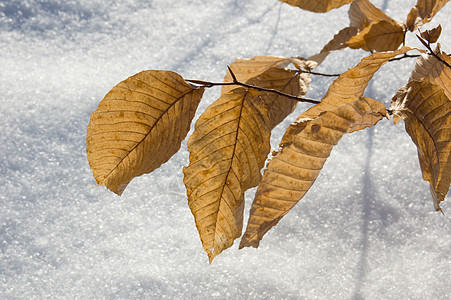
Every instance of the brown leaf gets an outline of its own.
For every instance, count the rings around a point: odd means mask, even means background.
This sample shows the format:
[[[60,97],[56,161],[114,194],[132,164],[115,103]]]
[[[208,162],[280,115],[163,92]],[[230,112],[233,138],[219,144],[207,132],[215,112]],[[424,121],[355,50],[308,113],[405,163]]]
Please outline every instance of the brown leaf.
[[[296,107],[297,101],[271,93],[257,91],[253,89],[237,88],[226,94],[212,104],[200,117],[196,124],[194,134],[188,139],[188,149],[190,153],[190,164],[184,170],[189,206],[194,216],[203,246],[208,255],[211,263],[215,256],[232,245],[234,240],[241,235],[244,203],[244,191],[259,184],[261,177],[260,171],[270,150],[270,131],[290,113]],[[247,82],[263,87],[275,89],[293,95],[305,95],[310,81],[309,75],[278,68],[270,68],[263,73]]]
[[[350,21],[350,27],[357,27],[361,31],[371,23],[378,21],[395,21],[388,16],[378,8],[371,3],[367,0],[355,0],[351,5],[348,14]]]
[[[316,118],[302,122],[298,125],[302,128],[290,143],[281,146],[280,150],[270,159],[266,169],[261,183],[258,188],[250,211],[250,215],[246,231],[241,240],[240,248],[251,246],[257,247],[264,234],[272,227],[276,225],[281,218],[305,195],[316,179],[331,151],[345,133],[353,132],[374,125],[386,115],[385,105],[373,99],[363,97],[332,110],[323,112]]]
[[[407,17],[406,23],[407,27],[410,31],[413,31],[425,23],[430,22],[433,17],[439,12],[441,8],[447,4],[450,0],[418,0],[416,5],[412,8]]]
[[[417,28],[422,25],[421,18],[419,18],[419,13],[417,7],[413,7],[409,13],[406,19],[406,28],[410,31],[412,32]]]
[[[324,46],[320,53],[312,56],[308,59],[315,61],[320,65],[330,52],[348,47],[347,42],[365,28],[366,28],[373,22],[379,21],[396,22],[367,0],[355,0],[350,6],[348,13],[350,21],[350,26],[343,29],[337,34],[334,37],[329,43]],[[367,46],[364,42],[362,46]],[[359,39],[363,39],[361,36]]]
[[[184,182],[187,189],[188,203],[194,216],[204,249],[207,253],[211,262],[214,257],[233,244],[234,239],[238,238],[241,234],[244,203],[244,191],[258,184],[261,176],[260,171],[270,150],[270,122],[267,116],[268,111],[257,91],[238,88],[224,95],[207,108],[196,123],[194,132],[188,140],[188,149],[190,153],[190,165],[184,168]]]
[[[448,192],[451,180],[451,101],[445,94],[442,88],[426,81],[410,81],[405,87],[401,88],[392,100],[391,109],[394,114],[402,117],[405,121],[405,127],[407,132],[410,136],[417,147],[420,164],[423,175],[423,179],[427,181],[431,184],[431,192],[435,208],[437,211],[441,210],[440,206],[440,202],[444,201],[445,197]]]
[[[239,82],[245,83],[250,79],[259,75],[263,73],[269,69],[274,67],[283,68],[287,67],[291,62],[290,58],[283,57],[263,56],[257,56],[251,59],[236,59],[230,66],[230,68]],[[236,86],[222,86],[221,95],[222,95],[236,88]],[[228,70],[224,78],[224,82],[233,82],[232,77],[229,70]]]
[[[444,91],[447,97],[451,100],[451,69],[449,68],[435,57],[431,55],[424,53],[418,58],[410,76],[409,81],[427,81],[431,83],[435,84],[441,87]],[[440,45],[438,44],[434,52],[443,60],[449,64],[451,64],[451,58],[444,52],[440,52]]]
[[[355,49],[362,49],[368,51],[391,51],[395,50],[402,44],[404,36],[404,28],[395,21],[381,20],[383,21],[376,21],[371,23],[366,27],[358,34],[350,39],[346,44],[349,47]]]
[[[272,89],[300,97],[304,97],[307,92],[311,79],[309,74],[283,69],[277,68],[271,68],[262,74],[247,81],[247,84],[265,88]],[[285,97],[274,93],[266,92],[260,92],[260,96],[265,104],[268,108],[268,117],[270,121],[270,125],[271,129],[278,125],[282,121],[290,114],[291,114],[298,104],[297,100]]]
[[[332,9],[338,8],[346,4],[350,4],[353,0],[318,0],[314,1],[308,0],[279,0],[293,6],[299,7],[299,8],[313,12],[322,13],[330,11]]]
[[[329,111],[341,106],[346,103],[350,103],[362,96],[368,84],[375,72],[377,72],[381,66],[391,59],[398,55],[407,53],[409,51],[413,49],[409,47],[403,47],[393,52],[376,52],[369,56],[364,58],[354,67],[339,76],[330,86],[326,94],[321,101],[321,103],[312,107],[300,115],[294,124],[300,124],[305,119],[312,119],[316,117],[321,113],[325,111]],[[282,144],[286,143],[290,143],[293,137],[299,131],[299,126],[295,125],[288,128],[282,140]]]
[[[430,30],[427,30],[420,33],[422,38],[423,38],[430,43],[435,43],[438,39],[440,36],[442,29],[441,25],[439,24],[438,26]]]
[[[347,47],[346,42],[358,33],[358,27],[346,27],[338,32],[331,41],[328,42],[319,53],[312,56],[308,58],[308,60],[315,61],[320,65],[328,55],[333,51],[343,49]]]
[[[194,88],[184,81],[180,75],[167,71],[148,70],[139,73],[121,82],[110,91],[100,103],[96,111],[92,113],[87,132],[87,157],[96,180],[99,185],[103,185],[120,196],[128,183],[135,177],[151,172],[167,161],[174,154],[179,150],[181,142],[188,132],[197,107],[203,94],[204,88]]]

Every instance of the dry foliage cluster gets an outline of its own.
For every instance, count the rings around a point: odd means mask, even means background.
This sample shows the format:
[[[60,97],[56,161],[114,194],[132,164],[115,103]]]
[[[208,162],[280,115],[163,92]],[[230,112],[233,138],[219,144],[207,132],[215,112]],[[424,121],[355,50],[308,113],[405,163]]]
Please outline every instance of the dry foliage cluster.
[[[150,70],[141,72],[121,82],[110,91],[92,114],[87,132],[87,156],[97,182],[120,196],[132,178],[151,172],[159,167],[178,151],[189,130],[205,88],[222,84],[221,96],[201,114],[188,141],[189,165],[183,169],[188,200],[203,246],[210,260],[227,248],[242,234],[245,190],[258,186],[245,233],[241,239],[240,248],[250,246],[257,247],[264,234],[280,220],[305,194],[313,184],[333,148],[345,134],[373,126],[383,118],[392,115],[395,123],[404,119],[406,130],[417,147],[423,179],[429,181],[435,209],[439,211],[451,183],[451,60],[437,42],[442,27],[422,32],[419,37],[426,49],[415,49],[404,45],[405,35],[427,23],[449,1],[431,0],[419,0],[409,13],[405,22],[394,20],[366,0],[322,0],[318,1],[298,0],[281,0],[291,5],[315,12],[325,12],[349,3],[350,26],[341,30],[318,54],[309,58],[293,57],[255,57],[251,59],[238,59],[230,65],[223,83],[188,80],[173,72]],[[413,50],[420,54],[407,84],[399,89],[388,110],[381,102],[362,96],[370,80],[383,64],[389,61],[412,56]],[[329,53],[346,47],[363,49],[372,52],[354,67],[339,76],[331,85],[321,101],[305,99],[313,71]],[[270,131],[292,112],[300,100],[317,104],[301,114],[287,129],[277,150],[270,155]],[[266,165],[263,177],[260,171]]]

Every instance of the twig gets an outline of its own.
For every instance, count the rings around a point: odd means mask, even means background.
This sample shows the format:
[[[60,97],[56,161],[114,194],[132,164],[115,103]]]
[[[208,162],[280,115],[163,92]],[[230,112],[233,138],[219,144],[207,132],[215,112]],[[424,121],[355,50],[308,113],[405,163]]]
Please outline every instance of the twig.
[[[312,71],[298,70],[299,72],[306,73],[314,75],[324,76],[327,77],[337,77],[341,75],[342,74],[329,74],[314,72]]]
[[[416,36],[420,41],[420,42],[431,52],[427,54],[433,55],[436,59],[440,61],[448,67],[451,68],[451,65],[449,64],[445,61],[439,56],[434,52],[430,46],[430,43],[425,41],[417,34]]]
[[[221,86],[236,85],[251,89],[259,90],[260,91],[272,93],[285,97],[296,100],[296,101],[310,103],[314,104],[318,104],[322,101],[299,97],[285,93],[279,91],[274,89],[270,89],[239,82],[229,66],[228,65],[228,69],[231,75],[233,82],[211,82],[199,80],[194,80],[186,79],[186,81],[191,83],[200,85],[207,88],[215,86]]]
[[[421,56],[419,55],[411,55],[405,54],[401,56],[396,58],[393,58],[387,61],[390,61],[388,62],[400,60],[406,58],[412,58]]]

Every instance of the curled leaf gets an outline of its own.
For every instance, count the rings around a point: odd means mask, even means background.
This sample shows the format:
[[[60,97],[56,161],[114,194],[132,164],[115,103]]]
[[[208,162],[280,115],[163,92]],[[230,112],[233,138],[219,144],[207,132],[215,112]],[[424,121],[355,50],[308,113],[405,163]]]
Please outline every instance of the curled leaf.
[[[295,6],[308,11],[319,13],[324,13],[329,11],[332,9],[338,8],[346,4],[350,4],[353,0],[318,0],[314,1],[308,0],[281,0],[279,1],[284,2],[292,6]]]
[[[257,247],[264,234],[272,227],[276,225],[281,218],[305,195],[316,179],[326,160],[335,146],[344,134],[352,132],[373,126],[386,115],[385,105],[375,100],[363,97],[329,111],[325,111],[314,119],[306,120],[298,124],[299,128],[291,143],[283,144],[270,160],[264,173],[262,181],[258,188],[250,211],[250,215],[246,231],[241,240],[240,248],[251,246]]]
[[[104,185],[116,194],[121,195],[126,186],[133,178],[153,171],[166,161],[179,150],[181,142],[189,131],[191,122],[202,96],[204,88],[195,88],[186,83],[180,75],[169,71],[147,70],[130,77],[116,85],[103,99],[96,110],[92,113],[87,132],[87,157],[94,176],[99,185]]]
[[[383,11],[376,7],[368,0],[355,0],[351,5],[349,9],[348,14],[350,21],[350,27],[356,27],[360,31],[367,27],[371,23],[378,21],[394,21],[393,19],[386,15]]]
[[[349,26],[339,31],[329,43],[325,45],[319,53],[310,57],[309,60],[313,60],[320,64],[328,55],[332,51],[343,49],[349,46],[348,42],[353,38],[354,40],[350,43],[354,46],[350,48],[361,48],[367,50],[374,47],[380,49],[393,50],[398,48],[399,44],[392,44],[398,41],[383,41],[384,35],[377,36],[377,32],[382,30],[382,33],[388,34],[386,33],[393,31],[393,28],[383,28],[379,25],[372,29],[372,34],[367,33],[370,31],[369,26],[376,22],[383,21],[395,24],[390,27],[396,27],[395,34],[390,38],[399,37],[399,29],[396,25],[403,27],[397,22],[388,16],[372,4],[367,0],[356,0],[352,2],[348,11],[350,22]],[[369,40],[369,46],[367,46],[366,40]],[[383,40],[381,41],[377,41],[377,37]],[[378,43],[384,46],[377,45]]]
[[[450,1],[448,0],[417,0],[416,5],[412,8],[407,17],[406,24],[408,30],[413,31],[424,24],[431,21],[431,20],[440,10],[443,7]]]
[[[392,100],[391,109],[395,115],[399,116],[405,120],[405,127],[407,132],[410,136],[417,147],[420,164],[423,175],[423,179],[429,182],[431,186],[431,193],[436,211],[441,210],[440,204],[445,198],[450,186],[451,178],[451,101],[445,94],[442,88],[426,81],[410,81],[405,87],[401,88]]]
[[[439,24],[438,26],[430,30],[427,30],[420,33],[422,38],[429,42],[430,43],[435,43],[438,39],[440,36],[442,29],[441,25]]]
[[[332,40],[327,43],[319,53],[309,57],[309,60],[316,61],[320,65],[328,55],[333,51],[343,49],[349,46],[345,43],[358,33],[358,27],[346,27],[338,32],[333,38]]]

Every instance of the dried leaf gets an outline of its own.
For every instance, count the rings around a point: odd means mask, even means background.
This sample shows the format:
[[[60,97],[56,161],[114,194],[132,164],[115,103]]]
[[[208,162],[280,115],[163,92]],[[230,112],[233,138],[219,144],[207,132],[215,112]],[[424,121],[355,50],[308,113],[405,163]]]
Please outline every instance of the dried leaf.
[[[418,0],[416,5],[412,8],[407,17],[406,23],[407,27],[410,31],[413,31],[425,23],[430,22],[433,17],[439,12],[441,8],[447,4],[450,0]]]
[[[417,60],[416,64],[411,73],[409,81],[427,81],[431,83],[435,84],[441,87],[444,91],[447,97],[451,100],[451,69],[449,68],[435,57],[431,55],[424,53]],[[451,59],[445,52],[441,52],[438,44],[434,51],[440,58],[449,64],[451,64]]]
[[[283,57],[263,56],[257,56],[251,59],[236,59],[230,66],[237,80],[244,83],[250,79],[259,75],[263,73],[269,69],[274,67],[283,68],[287,67],[291,62],[290,58]],[[222,95],[236,88],[236,86],[222,86],[221,95]],[[224,78],[224,82],[233,82],[232,77],[228,69]]]
[[[401,88],[392,100],[392,104],[390,108],[394,114],[402,117],[405,121],[405,127],[407,132],[410,136],[417,147],[420,164],[423,175],[423,179],[427,181],[431,184],[431,192],[435,208],[437,211],[441,210],[440,206],[440,202],[444,201],[445,197],[449,190],[451,179],[451,101],[445,94],[442,88],[434,84],[424,81],[420,82],[416,81],[410,81],[405,87]]]
[[[250,211],[250,215],[246,231],[240,243],[240,248],[251,246],[257,247],[264,234],[272,227],[305,195],[316,179],[331,151],[345,133],[353,132],[374,125],[386,115],[385,105],[375,100],[363,97],[332,110],[324,112],[314,119],[300,123],[301,128],[291,143],[282,145],[280,150],[272,157],[267,166],[261,183],[258,188]]]
[[[368,32],[370,23],[378,21],[396,22],[367,0],[355,0],[350,6],[348,14],[350,21],[350,26],[343,29],[337,34],[334,37],[329,43],[324,46],[320,53],[312,56],[308,59],[315,61],[320,65],[330,52],[348,47],[347,42],[365,28]],[[363,46],[367,46],[362,36],[357,40],[362,40]]]
[[[357,27],[361,31],[371,23],[378,21],[395,21],[388,16],[378,8],[371,3],[367,0],[355,0],[351,5],[348,14],[350,21],[350,27]]]
[[[417,28],[422,25],[422,21],[420,17],[419,18],[419,13],[417,8],[416,6],[412,8],[408,15],[406,19],[406,28],[410,31],[412,32]]]
[[[265,88],[272,89],[300,97],[304,97],[307,92],[311,79],[309,74],[283,69],[275,68],[271,68],[262,74],[247,81],[247,84],[253,85]],[[288,98],[274,93],[266,92],[260,92],[260,96],[265,104],[268,108],[268,117],[270,121],[270,125],[271,129],[278,125],[282,121],[296,108],[298,101],[294,99]]]
[[[435,43],[438,39],[440,36],[442,29],[441,25],[439,24],[438,26],[430,30],[427,30],[420,33],[422,38],[423,38],[430,43]]]
[[[194,88],[187,84],[180,75],[167,71],[150,70],[141,72],[121,82],[110,91],[100,103],[96,111],[92,113],[87,132],[87,157],[96,180],[99,185],[103,185],[120,196],[128,183],[135,177],[151,172],[167,161],[174,154],[179,150],[181,142],[188,132],[197,107],[203,94],[204,88]]]
[[[332,9],[338,8],[346,4],[350,4],[353,0],[318,0],[314,1],[308,0],[280,0],[280,1],[299,8],[313,12],[322,13],[328,12]]]
[[[346,44],[349,47],[355,49],[362,49],[368,51],[391,51],[395,50],[402,44],[404,37],[404,28],[395,21],[382,20],[370,23],[369,26],[365,27],[358,35],[352,37]]]
[[[368,84],[375,72],[377,72],[381,66],[391,59],[398,55],[407,53],[409,51],[413,49],[409,47],[403,47],[393,52],[376,52],[369,56],[364,58],[354,67],[339,76],[330,86],[326,94],[321,101],[321,103],[312,107],[298,117],[295,124],[303,123],[301,122],[305,119],[312,119],[316,117],[321,113],[325,111],[330,111],[346,103],[350,103],[362,96]],[[290,143],[293,137],[298,132],[299,126],[295,125],[289,127],[282,139],[282,143]]]
[[[188,140],[188,149],[190,153],[190,165],[184,168],[184,182],[187,189],[188,203],[194,216],[204,249],[207,253],[211,262],[214,257],[233,244],[233,241],[241,235],[244,203],[244,191],[259,184],[260,176],[260,171],[270,150],[270,122],[267,116],[268,111],[257,91],[238,88],[224,95],[207,108],[196,123],[194,132]]]
[[[243,220],[244,194],[246,190],[259,184],[261,177],[260,171],[270,150],[270,131],[290,113],[296,107],[297,101],[271,93],[257,91],[253,89],[237,88],[226,94],[212,104],[200,117],[196,124],[194,134],[188,139],[188,149],[190,153],[190,164],[184,170],[189,206],[194,216],[203,246],[208,255],[211,263],[214,257],[233,244],[234,239],[238,238],[241,234]],[[292,95],[305,95],[310,81],[309,75],[278,68],[270,68],[260,75],[247,82],[263,87],[275,89]]]
[[[328,42],[319,53],[308,58],[308,60],[315,61],[320,65],[328,55],[333,51],[343,49],[347,47],[346,42],[358,33],[358,27],[346,27],[338,32],[331,41]]]

